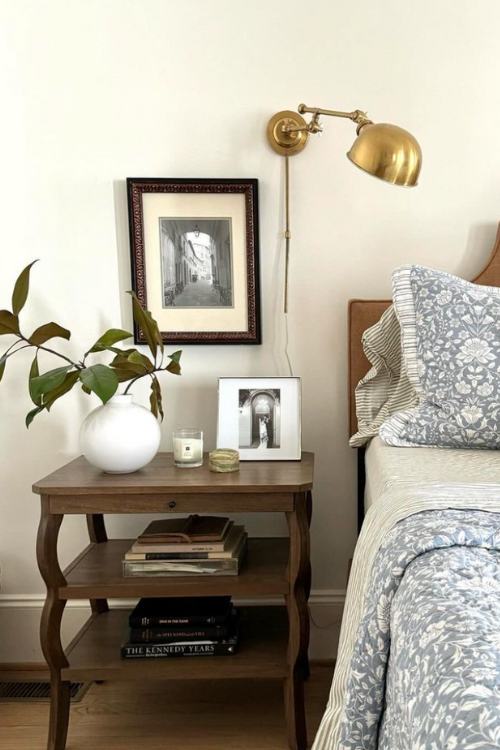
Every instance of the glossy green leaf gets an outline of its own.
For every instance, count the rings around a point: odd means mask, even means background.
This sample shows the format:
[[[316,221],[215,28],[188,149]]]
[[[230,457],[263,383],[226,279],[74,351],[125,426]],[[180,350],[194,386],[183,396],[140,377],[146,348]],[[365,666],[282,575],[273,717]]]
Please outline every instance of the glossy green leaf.
[[[126,358],[127,357],[133,352],[137,350],[133,348],[125,349],[118,348],[118,347],[111,346],[107,348],[107,350],[112,352],[119,356]]]
[[[25,422],[27,428],[29,428],[32,422],[35,417],[36,416],[46,408],[43,406],[37,406],[26,415]]]
[[[157,323],[149,310],[144,310],[144,313],[148,320],[151,333],[159,347],[162,354],[163,354],[164,348],[163,339]]]
[[[128,372],[130,379],[138,375],[144,375],[146,371],[142,363],[135,363],[127,358],[121,355],[117,355],[112,361],[109,365],[114,369],[119,369],[123,372]]]
[[[127,358],[127,362],[131,363],[135,365],[141,366],[145,372],[150,372],[154,369],[154,365],[152,361],[146,356],[138,351],[133,351]]]
[[[29,374],[29,381],[28,386],[31,399],[35,405],[40,406],[42,405],[42,398],[41,394],[35,395],[33,391],[32,383],[34,379],[39,377],[38,355],[35,355],[34,359],[31,366]]]
[[[180,359],[182,354],[182,350],[178,350],[172,354],[168,356],[171,361],[170,362],[165,369],[169,372],[176,375],[180,375],[181,373]]]
[[[102,351],[113,347],[118,342],[130,338],[133,334],[127,331],[120,329],[109,329],[98,339],[89,351],[91,353]]]
[[[134,349],[124,351],[118,350],[117,354],[110,364],[111,367],[120,369],[129,372],[131,377],[138,375],[143,375],[151,372],[154,368],[153,362],[146,356],[135,349]]]
[[[44,395],[44,406],[49,411],[53,404],[62,396],[69,392],[73,387],[79,378],[79,371],[74,371],[67,373],[62,383]]]
[[[182,350],[177,350],[177,351],[170,355],[168,355],[169,359],[175,362],[179,363],[181,358],[182,352]]]
[[[181,374],[181,367],[179,363],[175,361],[171,361],[166,367],[165,369],[172,374],[179,375]]]
[[[0,358],[0,381],[2,380],[5,370],[7,358],[5,355]]]
[[[159,413],[156,393],[153,387],[153,384],[151,384],[150,403],[150,407],[152,414],[156,417],[154,418],[158,418]]]
[[[18,315],[24,306],[27,299],[29,288],[30,271],[32,267],[37,261],[36,260],[26,266],[17,279],[14,288],[12,296],[12,307],[14,315]]]
[[[151,389],[150,400],[151,410],[155,417],[160,419],[160,421],[163,421],[164,415],[162,403],[162,398],[161,387],[156,375],[152,375]]]
[[[118,377],[112,368],[101,364],[97,364],[79,371],[79,377],[82,383],[99,397],[104,404],[115,394],[118,387]]]
[[[81,388],[83,392],[89,395],[91,394],[91,390],[86,386],[82,384]]]
[[[120,367],[113,367],[113,371],[115,372],[120,383],[129,381],[137,377],[137,373],[133,372],[129,369],[125,369]]]
[[[38,403],[38,399],[42,396],[60,385],[64,381],[66,373],[74,366],[72,365],[68,365],[63,367],[57,368],[47,372],[34,378],[30,382],[30,394],[34,403]]]
[[[54,322],[50,322],[39,327],[33,332],[29,340],[34,346],[40,346],[49,340],[56,337],[69,340],[71,336],[71,332]]]
[[[146,312],[143,308],[134,292],[129,292],[132,298],[133,312],[134,321],[139,326],[143,333],[154,359],[156,360],[158,345],[158,328],[156,323],[150,314],[146,314]]]
[[[19,334],[19,324],[18,317],[11,312],[7,310],[0,310],[0,335],[7,334]]]

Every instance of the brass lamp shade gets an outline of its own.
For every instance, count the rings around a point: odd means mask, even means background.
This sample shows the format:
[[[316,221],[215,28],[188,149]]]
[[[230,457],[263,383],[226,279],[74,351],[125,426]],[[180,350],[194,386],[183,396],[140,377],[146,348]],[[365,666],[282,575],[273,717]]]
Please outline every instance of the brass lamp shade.
[[[375,124],[367,123],[361,127],[359,134],[347,155],[354,164],[366,172],[390,183],[402,186],[416,186],[421,166],[422,156],[420,147],[416,139],[407,131],[395,125],[384,123]]]

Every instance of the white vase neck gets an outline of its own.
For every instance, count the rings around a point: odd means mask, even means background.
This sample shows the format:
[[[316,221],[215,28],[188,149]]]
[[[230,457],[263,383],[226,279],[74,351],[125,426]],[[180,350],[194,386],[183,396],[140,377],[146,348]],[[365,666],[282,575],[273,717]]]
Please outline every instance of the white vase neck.
[[[115,395],[106,403],[109,405],[115,407],[125,407],[131,405],[133,402],[133,394],[123,394],[119,395]]]

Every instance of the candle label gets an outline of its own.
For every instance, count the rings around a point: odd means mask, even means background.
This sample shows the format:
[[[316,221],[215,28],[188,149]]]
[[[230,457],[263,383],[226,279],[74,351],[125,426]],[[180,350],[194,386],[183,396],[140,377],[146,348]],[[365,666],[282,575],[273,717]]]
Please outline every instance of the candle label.
[[[193,457],[195,445],[194,447],[194,440],[182,440],[181,451],[180,458],[185,459],[189,459]]]
[[[202,457],[202,443],[201,439],[177,438],[174,441],[174,457],[176,461],[199,461]]]

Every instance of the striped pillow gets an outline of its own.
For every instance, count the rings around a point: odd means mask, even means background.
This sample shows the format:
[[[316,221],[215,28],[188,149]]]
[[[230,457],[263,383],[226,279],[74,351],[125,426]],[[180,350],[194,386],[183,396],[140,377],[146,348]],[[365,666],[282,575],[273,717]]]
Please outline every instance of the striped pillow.
[[[401,344],[401,331],[394,307],[391,305],[383,314],[377,323],[365,331],[362,338],[363,350],[372,367],[360,381],[355,390],[356,412],[358,423],[358,431],[349,441],[350,447],[361,447],[372,437],[378,434],[380,427],[385,420],[395,412],[411,408],[417,403],[416,393],[407,376],[404,367]]]

